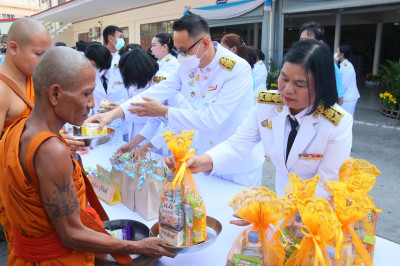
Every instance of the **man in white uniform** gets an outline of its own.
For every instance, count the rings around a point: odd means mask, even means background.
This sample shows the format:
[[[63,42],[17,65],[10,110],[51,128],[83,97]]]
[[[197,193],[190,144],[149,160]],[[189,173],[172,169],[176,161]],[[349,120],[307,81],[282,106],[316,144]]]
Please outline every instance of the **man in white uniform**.
[[[119,63],[120,56],[118,52],[125,44],[125,42],[123,34],[122,29],[116,26],[111,25],[106,27],[103,31],[103,37],[104,43],[111,53],[113,57],[112,62],[112,66],[118,66],[118,61]]]
[[[116,108],[110,112],[92,117],[89,121],[100,121],[100,127],[119,117],[124,117],[128,121],[135,114],[142,116],[164,116],[168,121],[170,128],[194,129],[199,131],[198,152],[201,154],[228,138],[233,134],[252,108],[253,104],[252,99],[253,80],[250,66],[246,61],[211,40],[209,28],[207,22],[199,16],[194,14],[189,14],[176,21],[173,26],[174,32],[174,43],[179,52],[178,58],[181,64],[180,68],[165,81],[152,87]],[[245,186],[261,185],[262,165],[264,160],[262,146],[256,146],[245,159],[228,168],[219,170],[214,175]],[[180,92],[191,103],[193,110],[175,108],[164,106],[161,102]],[[146,96],[144,102],[141,97]]]

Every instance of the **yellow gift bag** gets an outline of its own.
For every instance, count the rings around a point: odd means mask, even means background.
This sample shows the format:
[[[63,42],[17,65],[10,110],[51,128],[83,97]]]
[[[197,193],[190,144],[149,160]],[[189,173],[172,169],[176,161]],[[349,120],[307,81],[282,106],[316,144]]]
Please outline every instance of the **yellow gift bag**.
[[[176,246],[187,246],[196,244],[205,241],[207,237],[206,212],[204,202],[198,186],[194,180],[190,171],[186,166],[186,160],[194,155],[194,149],[189,149],[193,136],[193,130],[191,131],[183,131],[179,135],[168,131],[163,135],[168,147],[174,156],[176,160],[177,165],[175,169],[171,169],[172,173],[168,174],[168,180],[170,180],[170,184],[165,184],[161,200],[159,215],[160,227],[159,233],[160,237],[170,244]]]
[[[237,195],[229,204],[240,218],[252,224],[243,230],[234,243],[227,257],[227,265],[240,265],[244,261],[249,264],[254,265],[283,265],[285,257],[285,252],[279,237],[283,237],[281,233],[276,234],[276,230],[280,231],[278,225],[280,221],[293,211],[294,206],[290,203],[286,203],[279,198],[275,192],[269,190],[265,187],[258,187],[254,186],[248,189],[243,189],[241,193]]]

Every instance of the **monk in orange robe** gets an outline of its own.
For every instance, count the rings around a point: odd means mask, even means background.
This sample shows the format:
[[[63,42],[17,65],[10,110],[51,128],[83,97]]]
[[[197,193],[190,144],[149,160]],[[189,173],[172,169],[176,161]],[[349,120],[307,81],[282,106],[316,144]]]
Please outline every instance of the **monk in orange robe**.
[[[149,238],[139,241],[128,241],[116,239],[108,235],[88,212],[87,200],[93,208],[101,205],[89,198],[88,191],[93,191],[80,166],[73,157],[65,141],[58,133],[65,122],[80,126],[88,116],[90,109],[94,106],[93,91],[95,87],[95,72],[89,61],[77,51],[67,47],[56,47],[47,51],[36,66],[33,79],[36,101],[34,109],[28,118],[23,118],[12,125],[4,135],[0,143],[0,194],[14,237],[14,253],[9,254],[9,265],[77,265],[94,265],[94,253],[111,253],[121,263],[131,262],[129,256],[116,254],[142,254],[158,258],[164,255],[172,257],[177,255],[159,246],[165,243],[157,238]],[[97,211],[103,219],[107,219],[106,214],[99,207]]]

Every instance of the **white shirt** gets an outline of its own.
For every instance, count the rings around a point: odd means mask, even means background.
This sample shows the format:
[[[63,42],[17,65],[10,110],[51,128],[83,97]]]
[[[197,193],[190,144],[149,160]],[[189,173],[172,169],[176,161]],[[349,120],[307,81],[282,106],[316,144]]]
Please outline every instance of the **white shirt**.
[[[253,97],[256,98],[257,98],[259,91],[266,90],[266,84],[268,73],[266,66],[260,59],[258,62],[256,62],[253,68],[254,77],[255,81],[255,85],[253,93]]]
[[[353,65],[346,59],[340,63],[340,71],[342,79],[343,91],[343,100],[346,101],[350,101],[357,100],[360,96],[357,86],[356,79],[356,74]]]
[[[253,81],[251,69],[248,63],[243,59],[214,42],[216,53],[210,64],[203,68],[186,69],[181,65],[177,71],[169,76],[166,81],[152,87],[121,105],[127,121],[131,120],[132,114],[127,110],[132,102],[142,102],[141,96],[146,96],[163,102],[179,92],[189,101],[193,110],[170,107],[168,113],[168,123],[171,128],[180,129],[193,129],[199,131],[198,147],[198,153],[201,154],[231,136],[246,117],[253,105],[252,93]],[[219,169],[218,174],[245,173],[255,169],[262,165],[264,160],[261,147],[253,149],[247,157],[229,168]],[[232,66],[231,70],[227,69],[222,65]]]
[[[180,64],[176,57],[169,53],[165,57],[158,61],[159,67],[159,69],[165,72],[170,74],[178,70]]]
[[[245,157],[255,144],[261,141],[265,149],[265,153],[276,166],[276,191],[279,197],[284,195],[284,188],[289,182],[288,173],[294,173],[305,180],[313,177],[317,174],[321,174],[321,178],[317,188],[316,197],[323,197],[328,199],[330,195],[323,187],[323,181],[329,179],[337,180],[340,167],[349,158],[352,144],[352,116],[335,103],[334,108],[344,115],[336,126],[320,114],[315,113],[304,117],[300,124],[297,134],[286,163],[285,134],[289,111],[288,107],[281,105],[258,103],[232,137],[207,152],[213,160],[213,169],[211,173],[230,167]],[[299,154],[318,155],[323,155],[323,160],[299,158]],[[270,123],[270,127],[265,126]]]

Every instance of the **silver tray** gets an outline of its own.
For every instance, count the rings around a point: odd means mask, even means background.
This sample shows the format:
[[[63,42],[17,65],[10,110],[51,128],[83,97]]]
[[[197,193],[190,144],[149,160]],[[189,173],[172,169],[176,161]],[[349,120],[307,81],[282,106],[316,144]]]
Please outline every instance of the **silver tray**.
[[[165,248],[177,253],[191,253],[199,251],[204,249],[208,247],[213,244],[222,230],[222,226],[220,222],[214,218],[209,216],[206,217],[207,229],[207,237],[206,241],[200,243],[192,246],[182,246],[178,247],[167,245],[161,245]],[[159,222],[158,222],[151,227],[151,232],[153,236],[158,237],[159,233]]]
[[[94,139],[97,139],[97,143],[96,144],[97,146],[108,142],[111,140],[115,132],[115,129],[109,128],[107,128],[107,134],[105,135],[91,135],[77,136],[72,134],[74,133],[71,132],[66,134],[73,136],[75,140],[83,140],[86,147],[89,147]]]

